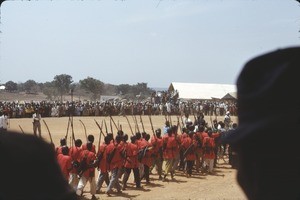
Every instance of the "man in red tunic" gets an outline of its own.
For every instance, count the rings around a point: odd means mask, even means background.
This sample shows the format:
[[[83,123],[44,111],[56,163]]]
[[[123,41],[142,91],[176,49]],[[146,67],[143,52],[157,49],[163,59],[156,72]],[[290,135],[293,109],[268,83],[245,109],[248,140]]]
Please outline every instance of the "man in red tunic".
[[[72,163],[73,167],[69,174],[70,174],[69,179],[69,183],[74,189],[76,191],[79,180],[77,176],[78,174],[79,161],[79,157],[82,151],[81,147],[82,143],[81,139],[77,139],[76,141],[75,139],[75,146],[72,146],[69,150],[69,154],[72,159]]]
[[[93,144],[91,143],[87,143],[87,149],[82,151],[80,157],[79,156],[81,172],[80,173],[80,178],[77,189],[76,193],[78,196],[82,196],[84,187],[85,187],[88,181],[90,184],[90,194],[91,192],[93,198],[95,198],[96,191],[95,174],[95,168],[96,156],[92,149]]]
[[[108,187],[109,183],[109,176],[108,171],[107,154],[107,147],[110,143],[111,138],[110,140],[109,136],[105,136],[104,141],[99,147],[97,154],[98,170],[99,170],[97,182],[96,180],[96,192],[99,193],[100,193],[100,188],[101,188],[104,181],[105,181]]]
[[[91,134],[90,133],[87,137],[87,143],[83,144],[82,146],[82,150],[87,150],[87,145],[88,143],[92,143],[92,150],[90,150],[96,154],[96,146],[94,144],[94,136]]]
[[[185,159],[186,167],[186,175],[187,177],[191,177],[192,173],[192,168],[196,159],[196,156],[195,151],[197,147],[197,143],[194,139],[193,141],[194,132],[190,131],[188,134],[188,137],[185,137],[182,141],[182,146],[184,150],[184,154],[183,155]]]
[[[214,160],[216,156],[214,150],[215,145],[214,138],[212,136],[212,132],[210,129],[208,132],[208,137],[204,137],[203,140],[203,161],[204,159],[203,165],[203,169],[206,169],[208,166],[208,173],[211,174],[213,173],[214,161]]]
[[[134,174],[134,178],[136,186],[136,188],[141,188],[140,177],[138,166],[138,158],[137,160],[138,148],[136,142],[136,136],[131,136],[131,143],[128,143],[127,147],[126,145],[126,158],[124,166],[125,167],[125,171],[122,182],[123,186],[122,189],[125,190],[126,190],[128,178],[129,178],[131,171],[132,170]]]
[[[165,180],[169,172],[171,174],[171,178],[173,178],[174,172],[173,168],[175,156],[176,156],[176,152],[178,152],[178,145],[176,140],[172,132],[172,129],[168,129],[168,135],[164,136],[163,139],[163,156],[165,164],[164,174],[163,181]]]
[[[152,149],[150,141],[149,143],[150,135],[146,133],[145,136],[145,137],[140,143],[140,149],[142,152],[147,151],[144,154],[143,158],[142,156],[141,162],[143,165],[143,170],[144,168],[143,174],[141,178],[141,181],[144,177],[146,181],[146,184],[148,184],[150,183],[149,170],[152,164],[152,157],[151,159]]]
[[[60,141],[60,146],[57,146],[55,149],[57,155],[60,154],[62,154],[62,147],[68,145],[66,143],[66,139],[65,138],[61,138]]]
[[[111,176],[109,184],[107,188],[106,193],[109,197],[111,193],[113,188],[117,188],[117,192],[121,192],[121,187],[119,183],[118,176],[118,172],[122,166],[123,162],[121,155],[122,149],[123,151],[123,146],[120,144],[122,140],[122,136],[118,135],[117,135],[114,142],[112,142],[108,145],[106,149],[107,153],[107,160],[109,167],[109,171],[111,172]]]
[[[162,144],[161,130],[160,128],[156,130],[155,129],[155,134],[151,139],[151,144],[153,148],[152,151],[153,156],[152,159],[152,166],[150,170],[151,172],[154,167],[155,167],[158,175],[159,175],[159,179],[162,179],[162,164],[163,159]]]
[[[57,155],[57,160],[60,167],[64,176],[67,179],[65,180],[69,180],[69,174],[72,168],[72,159],[70,155],[69,157],[69,148],[66,146],[61,147],[62,153]]]

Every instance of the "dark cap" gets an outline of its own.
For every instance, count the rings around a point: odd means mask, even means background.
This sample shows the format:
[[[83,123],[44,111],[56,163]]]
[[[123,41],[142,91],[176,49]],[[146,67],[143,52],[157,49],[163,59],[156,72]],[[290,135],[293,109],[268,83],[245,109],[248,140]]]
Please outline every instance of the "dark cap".
[[[237,90],[238,126],[236,130],[229,132],[226,137],[222,139],[224,142],[233,144],[257,135],[257,134],[268,135],[271,131],[273,135],[280,136],[283,130],[289,129],[298,130],[300,124],[299,111],[300,99],[296,93],[299,89],[299,85],[297,82],[299,79],[298,71],[300,66],[300,47],[292,47],[284,49],[280,49],[264,54],[253,59],[246,63],[236,81]]]

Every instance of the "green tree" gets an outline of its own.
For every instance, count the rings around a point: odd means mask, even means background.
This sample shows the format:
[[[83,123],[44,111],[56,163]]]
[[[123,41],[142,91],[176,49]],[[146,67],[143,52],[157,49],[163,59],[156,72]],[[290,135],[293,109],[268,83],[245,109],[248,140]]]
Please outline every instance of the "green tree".
[[[47,82],[43,84],[43,90],[42,88],[43,95],[44,93],[46,95],[46,99],[51,100],[51,101],[55,99],[59,96],[57,89],[55,87],[53,82]]]
[[[71,83],[73,82],[72,77],[72,76],[66,74],[62,74],[60,75],[56,75],[54,78],[53,82],[54,86],[58,92],[60,96],[60,100],[62,101],[63,99],[63,95],[64,95],[69,92]]]
[[[37,83],[33,80],[27,80],[24,84],[24,88],[27,93],[36,93],[40,90],[39,89],[38,83]]]
[[[91,93],[92,95],[91,99],[94,100],[96,100],[102,92],[103,91],[103,87],[104,83],[99,80],[95,79],[91,77],[86,77],[88,78],[79,81],[81,88],[82,88],[87,91]]]
[[[16,83],[12,81],[9,81],[5,83],[5,89],[10,92],[17,91],[18,87],[17,83]]]
[[[117,86],[117,90],[119,94],[124,95],[129,94],[131,89],[131,86],[128,84],[121,84]]]

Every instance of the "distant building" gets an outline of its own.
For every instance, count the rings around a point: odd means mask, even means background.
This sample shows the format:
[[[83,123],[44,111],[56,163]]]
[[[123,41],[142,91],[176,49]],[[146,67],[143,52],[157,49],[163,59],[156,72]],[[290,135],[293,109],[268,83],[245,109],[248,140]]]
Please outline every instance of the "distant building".
[[[198,83],[190,83],[172,82],[169,87],[168,91],[174,95],[172,96],[174,96],[178,95],[177,99],[194,100],[204,100],[221,99],[227,94],[236,92],[236,85],[224,84],[218,84]]]

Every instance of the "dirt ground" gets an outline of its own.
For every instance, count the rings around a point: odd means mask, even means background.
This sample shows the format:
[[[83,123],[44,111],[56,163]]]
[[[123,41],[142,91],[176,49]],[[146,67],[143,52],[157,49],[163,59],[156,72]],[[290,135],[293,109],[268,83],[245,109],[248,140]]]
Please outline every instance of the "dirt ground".
[[[230,165],[221,160],[220,159],[215,170],[215,175],[198,174],[194,172],[191,178],[186,178],[181,171],[177,171],[173,180],[171,180],[169,176],[166,182],[159,180],[154,169],[150,177],[151,184],[146,185],[145,181],[142,181],[142,185],[143,189],[138,190],[134,188],[132,173],[128,183],[128,188],[120,194],[114,193],[109,197],[105,194],[106,184],[104,183],[100,194],[95,195],[99,199],[107,199],[111,200],[120,199],[141,199],[145,200],[149,199],[153,200],[158,199],[188,200],[197,199],[209,200],[226,199],[247,199],[237,183],[236,178],[236,170],[232,169]],[[73,117],[75,139],[79,138],[86,142],[84,127],[80,121],[81,120],[85,126],[87,134],[94,134],[95,138],[95,144],[98,145],[100,131],[95,122],[95,120],[100,124],[105,120],[110,131],[110,117]],[[71,128],[67,129],[68,125],[69,117],[63,117],[61,118],[43,118],[49,128],[53,142],[56,146],[59,145],[60,138],[62,138],[66,135],[68,130],[68,142],[69,144],[71,133]],[[9,119],[9,125],[8,130],[16,131],[22,133],[21,129],[27,134],[33,134],[31,118],[27,118],[23,119]],[[130,136],[131,134],[130,127],[125,117],[123,116],[114,116],[113,118],[116,124],[122,126],[122,130]],[[151,117],[154,129],[163,127],[165,120],[165,116],[153,116]],[[143,116],[142,119],[144,125],[145,131],[152,135],[152,131],[150,121],[148,116]],[[46,141],[50,142],[49,134],[44,123],[42,121],[42,136]],[[82,199],[91,199],[91,196],[89,192],[89,184],[86,185]],[[132,116],[127,116],[134,132],[135,125]],[[177,120],[176,116],[171,116],[172,124],[177,124]],[[138,115],[139,129],[142,130],[142,126]],[[210,125],[210,117],[206,117],[205,119]],[[117,132],[113,125],[112,125],[114,133]],[[223,117],[218,117],[218,121],[223,119]],[[232,117],[233,121],[237,121],[235,117]],[[96,178],[99,172],[96,169]],[[100,140],[103,141],[103,136]]]

